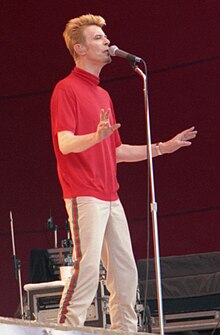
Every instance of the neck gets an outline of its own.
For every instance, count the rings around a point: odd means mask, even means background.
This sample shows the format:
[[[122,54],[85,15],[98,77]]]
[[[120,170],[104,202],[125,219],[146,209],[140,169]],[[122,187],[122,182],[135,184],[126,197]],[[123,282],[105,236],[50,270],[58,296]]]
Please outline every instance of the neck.
[[[97,64],[91,63],[93,64],[83,62],[82,60],[78,60],[75,62],[77,67],[96,76],[99,77],[101,71],[105,64],[99,65],[101,64]]]

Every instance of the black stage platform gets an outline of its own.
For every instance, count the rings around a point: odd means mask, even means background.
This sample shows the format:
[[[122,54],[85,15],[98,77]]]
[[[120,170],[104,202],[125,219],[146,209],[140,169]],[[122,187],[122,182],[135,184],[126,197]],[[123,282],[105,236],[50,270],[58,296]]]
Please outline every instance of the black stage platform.
[[[220,252],[215,252],[211,253],[195,254],[180,256],[161,257],[161,274],[163,302],[164,323],[167,331],[172,332],[191,330],[211,330],[216,327],[220,328]],[[147,303],[150,309],[153,324],[157,325],[158,313],[157,307],[156,288],[154,259],[147,260],[141,258],[137,263],[139,278],[139,284],[141,301],[144,302],[145,291],[147,288]],[[148,268],[148,279],[146,287],[146,276]]]

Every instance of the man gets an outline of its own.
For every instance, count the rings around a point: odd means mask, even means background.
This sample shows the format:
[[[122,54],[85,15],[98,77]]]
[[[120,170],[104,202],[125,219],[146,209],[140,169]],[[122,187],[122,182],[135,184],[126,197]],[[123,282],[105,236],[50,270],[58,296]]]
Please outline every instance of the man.
[[[108,93],[99,86],[99,76],[102,68],[112,61],[108,51],[110,42],[102,29],[106,22],[102,17],[89,14],[70,20],[67,24],[64,33],[65,42],[76,64],[71,74],[57,84],[52,95],[51,106],[52,132],[54,148],[56,154],[58,174],[69,219],[72,238],[74,247],[73,254],[74,269],[71,277],[66,282],[60,304],[58,322],[74,326],[83,325],[86,317],[86,313],[96,293],[99,279],[99,266],[101,258],[107,272],[106,284],[110,294],[109,305],[112,329],[121,329],[129,331],[137,331],[137,320],[134,308],[136,300],[137,278],[137,272],[131,244],[127,221],[117,193],[118,185],[116,174],[116,165],[120,162],[131,162],[145,160],[147,156],[146,145],[136,146],[122,144],[118,130],[120,124],[116,123],[112,102]],[[192,127],[177,135],[172,139],[166,142],[158,144],[152,144],[152,153],[154,157],[162,154],[174,152],[180,148],[191,144],[190,140],[194,138],[197,132]]]

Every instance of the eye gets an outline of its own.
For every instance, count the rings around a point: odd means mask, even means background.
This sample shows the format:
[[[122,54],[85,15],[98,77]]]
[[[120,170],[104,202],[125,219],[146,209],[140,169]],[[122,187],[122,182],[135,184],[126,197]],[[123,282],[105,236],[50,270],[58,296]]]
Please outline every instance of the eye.
[[[97,35],[96,34],[95,39],[101,39],[102,36],[101,35]]]
[[[107,36],[105,35],[97,34],[96,36],[95,34],[95,39],[98,39],[96,40],[101,39],[103,39],[101,38],[106,39],[107,39]]]

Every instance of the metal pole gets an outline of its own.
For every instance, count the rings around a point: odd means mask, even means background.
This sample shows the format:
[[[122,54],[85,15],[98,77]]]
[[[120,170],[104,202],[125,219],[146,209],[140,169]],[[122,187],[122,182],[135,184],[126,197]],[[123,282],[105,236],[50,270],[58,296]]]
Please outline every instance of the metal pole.
[[[148,92],[147,87],[147,72],[145,75],[143,72],[135,63],[132,67],[133,67],[136,73],[142,77],[143,81],[144,104],[146,120],[147,130],[147,145],[148,159],[150,178],[150,182],[151,200],[150,207],[152,219],[153,234],[154,242],[155,267],[157,294],[158,312],[160,332],[161,335],[164,335],[163,306],[162,299],[162,293],[161,276],[160,265],[159,242],[158,230],[157,215],[157,204],[155,198],[155,190],[154,181],[153,164],[151,144],[151,138],[149,108]]]
[[[15,244],[14,233],[13,220],[12,213],[10,210],[10,218],[11,234],[12,240],[13,258],[14,261],[15,275],[17,281],[18,279],[19,285],[20,305],[21,307],[21,316],[23,320],[25,318],[24,313],[23,297],[22,290],[21,269],[21,261],[16,258]]]

